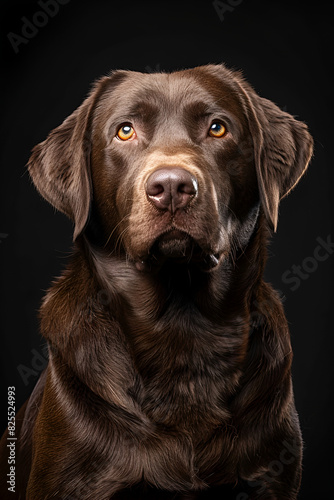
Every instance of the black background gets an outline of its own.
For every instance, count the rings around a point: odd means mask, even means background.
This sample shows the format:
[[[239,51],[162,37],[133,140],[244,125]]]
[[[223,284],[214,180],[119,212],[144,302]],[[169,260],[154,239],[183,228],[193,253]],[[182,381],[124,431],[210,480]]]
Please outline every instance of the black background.
[[[290,326],[294,352],[293,377],[296,401],[305,442],[304,472],[301,500],[332,498],[332,407],[330,395],[333,390],[333,323],[331,319],[333,306],[333,253],[322,249],[323,260],[316,260],[317,238],[334,240],[331,215],[333,186],[332,123],[332,89],[329,74],[331,21],[330,4],[295,2],[225,1],[229,8],[220,18],[212,1],[89,1],[69,0],[54,17],[35,15],[43,10],[37,1],[1,1],[3,71],[0,190],[1,331],[1,429],[6,427],[7,386],[15,386],[17,408],[21,405],[33,388],[36,378],[31,372],[39,373],[45,364],[44,343],[38,332],[37,311],[44,292],[65,265],[71,246],[71,223],[41,199],[32,186],[25,169],[31,148],[41,140],[82,102],[94,79],[117,68],[145,71],[181,69],[211,62],[224,62],[230,67],[242,70],[259,94],[276,102],[279,106],[307,123],[315,140],[315,154],[307,174],[290,196],[282,201],[278,229],[270,245],[266,277],[281,292]],[[25,18],[43,25],[14,51],[7,34],[11,32],[21,36]],[[283,275],[293,277],[293,265],[302,266],[303,277],[295,288],[296,282],[284,280]],[[25,380],[19,373],[27,369]]]

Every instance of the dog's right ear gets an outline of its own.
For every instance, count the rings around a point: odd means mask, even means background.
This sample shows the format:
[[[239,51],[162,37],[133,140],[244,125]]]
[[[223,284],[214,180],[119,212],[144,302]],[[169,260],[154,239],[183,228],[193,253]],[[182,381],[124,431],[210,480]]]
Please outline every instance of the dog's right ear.
[[[281,109],[272,102],[257,95],[253,89],[238,76],[239,89],[243,92],[246,114],[250,127],[254,148],[254,157],[259,189],[261,204],[270,228],[276,231],[278,216],[279,201],[288,194],[298,182],[306,170],[313,153],[313,140],[305,124]]]
[[[90,94],[82,104],[59,126],[52,131],[45,141],[34,147],[28,163],[28,169],[32,179],[40,194],[56,208],[71,218],[75,225],[73,239],[75,240],[84,228],[88,218],[91,198],[91,187],[90,164],[92,115],[98,100],[105,90],[118,80],[116,76],[118,71],[109,77],[103,77],[96,82]]]

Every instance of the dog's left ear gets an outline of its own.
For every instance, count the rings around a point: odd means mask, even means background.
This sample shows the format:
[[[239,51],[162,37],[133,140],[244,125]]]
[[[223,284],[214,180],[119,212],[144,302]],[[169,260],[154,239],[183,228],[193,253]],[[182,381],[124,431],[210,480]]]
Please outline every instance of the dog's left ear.
[[[248,102],[246,103],[249,124],[254,146],[254,156],[258,180],[260,198],[263,209],[271,229],[275,231],[277,226],[279,201],[291,191],[305,172],[313,152],[313,140],[305,124],[282,110],[272,102],[259,96],[250,87],[246,90],[243,86],[244,94]]]
[[[96,102],[110,81],[110,77],[102,77],[95,85],[90,94],[82,104],[59,126],[52,131],[45,141],[34,147],[28,163],[28,169],[31,177],[40,194],[58,210],[70,217],[75,223],[73,240],[82,232],[89,214],[91,195],[90,164],[91,138],[91,120]]]

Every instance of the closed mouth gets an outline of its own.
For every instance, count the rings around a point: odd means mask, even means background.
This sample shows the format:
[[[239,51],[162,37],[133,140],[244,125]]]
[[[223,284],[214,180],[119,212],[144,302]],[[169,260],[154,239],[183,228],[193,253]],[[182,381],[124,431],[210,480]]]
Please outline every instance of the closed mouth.
[[[218,265],[219,259],[219,254],[215,254],[207,252],[197,243],[195,239],[186,232],[175,228],[172,228],[158,237],[153,244],[146,259],[137,264],[137,268],[141,270],[149,270],[155,266],[161,266],[168,262],[176,264],[196,264],[203,270],[210,270]]]
[[[191,258],[197,245],[194,239],[185,232],[177,229],[172,229],[158,237],[151,249],[150,253],[154,255],[160,254],[166,258],[175,259],[184,259]]]

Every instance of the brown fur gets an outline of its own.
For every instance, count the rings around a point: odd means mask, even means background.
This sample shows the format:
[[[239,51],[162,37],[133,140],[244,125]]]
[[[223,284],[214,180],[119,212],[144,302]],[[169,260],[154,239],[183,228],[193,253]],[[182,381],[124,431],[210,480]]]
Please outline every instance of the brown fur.
[[[28,169],[38,190],[49,202],[74,220],[75,251],[67,269],[47,293],[41,309],[41,331],[49,344],[50,362],[26,407],[21,432],[19,454],[24,460],[27,472],[21,475],[20,498],[41,499],[179,498],[296,499],[301,477],[302,444],[291,384],[292,355],[287,322],[278,296],[262,278],[266,257],[266,243],[271,229],[276,229],[279,200],[288,193],[304,173],[312,153],[312,141],[305,125],[256,94],[237,72],[211,65],[168,74],[152,74],[118,71],[98,81],[84,103],[42,143],[34,148]],[[159,168],[169,169],[182,168],[198,180],[198,192],[185,207],[174,212],[158,209],[145,193],[147,179]],[[121,141],[114,136],[121,124],[131,122],[136,132],[133,140]],[[211,122],[220,118],[228,132],[218,139],[207,135]]]

